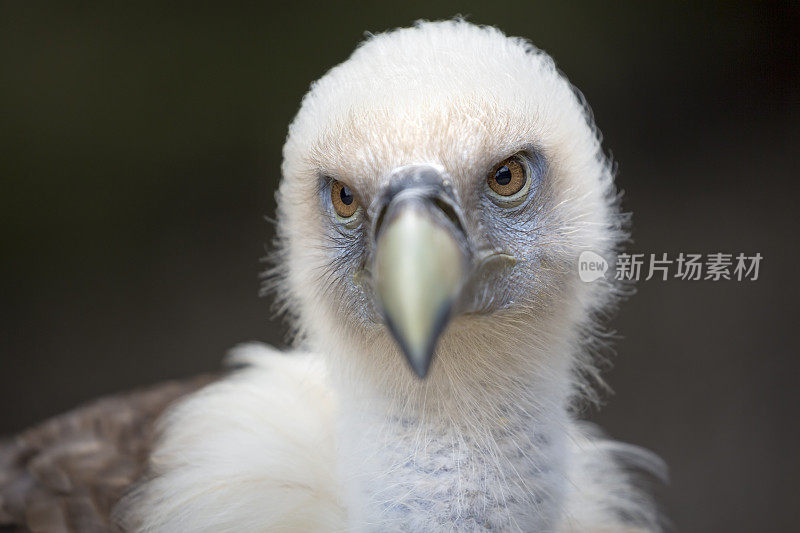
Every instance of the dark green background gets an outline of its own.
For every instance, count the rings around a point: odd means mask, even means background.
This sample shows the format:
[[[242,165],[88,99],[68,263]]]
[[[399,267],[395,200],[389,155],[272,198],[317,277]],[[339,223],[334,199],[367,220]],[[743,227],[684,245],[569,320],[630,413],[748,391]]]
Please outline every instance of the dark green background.
[[[251,338],[281,344],[284,325],[270,318],[270,301],[258,298],[260,262],[273,231],[263,217],[274,214],[274,193],[285,130],[310,82],[347,56],[366,31],[377,32],[422,18],[441,18],[459,14],[528,38],[555,57],[560,67],[586,95],[619,167],[618,183],[625,192],[624,207],[634,213],[633,250],[641,252],[759,252],[765,257],[758,282],[643,282],[612,324],[621,334],[615,369],[606,375],[616,391],[601,412],[587,412],[615,437],[653,449],[670,464],[672,480],[658,495],[677,531],[790,531],[800,522],[797,500],[800,362],[798,356],[798,132],[800,11],[797,4],[735,4],[588,3],[421,2],[272,6],[263,4],[168,7],[60,7],[17,2],[0,4],[0,313],[0,433],[11,432],[103,393],[214,369],[228,347]]]

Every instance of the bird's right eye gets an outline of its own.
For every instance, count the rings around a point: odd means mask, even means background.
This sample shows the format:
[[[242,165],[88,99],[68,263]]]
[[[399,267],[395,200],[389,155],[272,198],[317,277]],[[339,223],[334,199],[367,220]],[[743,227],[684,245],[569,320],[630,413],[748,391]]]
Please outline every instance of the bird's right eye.
[[[333,180],[330,187],[331,193],[331,202],[335,213],[338,219],[347,226],[357,222],[358,215],[360,211],[360,205],[352,190],[344,184],[337,180]]]

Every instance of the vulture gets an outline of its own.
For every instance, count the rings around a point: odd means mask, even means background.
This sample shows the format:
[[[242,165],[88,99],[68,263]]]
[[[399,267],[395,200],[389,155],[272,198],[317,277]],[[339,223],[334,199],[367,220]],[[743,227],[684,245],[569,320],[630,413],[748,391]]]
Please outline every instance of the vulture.
[[[275,264],[266,278],[291,326],[292,350],[282,351],[256,343],[234,348],[227,374],[165,384],[101,400],[56,418],[6,441],[0,448],[0,525],[32,531],[237,532],[260,531],[370,532],[401,531],[659,532],[663,521],[641,480],[664,474],[662,461],[641,448],[612,441],[578,417],[582,407],[593,403],[604,386],[599,375],[609,337],[601,323],[630,290],[610,272],[591,283],[579,279],[578,257],[587,251],[611,260],[627,240],[629,225],[614,184],[614,166],[604,152],[589,107],[548,56],[523,39],[458,19],[418,24],[368,37],[350,57],[312,84],[287,132],[278,190]]]

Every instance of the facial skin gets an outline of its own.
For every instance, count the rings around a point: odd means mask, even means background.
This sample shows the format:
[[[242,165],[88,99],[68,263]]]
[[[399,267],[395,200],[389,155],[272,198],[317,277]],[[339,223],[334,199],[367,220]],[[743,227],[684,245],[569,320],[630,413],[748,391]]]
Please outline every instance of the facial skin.
[[[536,267],[541,267],[541,258],[537,244],[543,234],[540,223],[545,205],[546,167],[545,157],[531,146],[497,162],[485,165],[489,170],[483,174],[458,180],[460,187],[456,189],[448,173],[441,166],[409,165],[395,169],[375,198],[360,194],[343,180],[324,176],[320,185],[321,211],[327,214],[329,246],[338,276],[337,284],[352,300],[366,302],[358,318],[364,322],[363,327],[386,322],[414,368],[413,344],[421,346],[421,367],[414,370],[424,377],[437,339],[454,314],[488,314],[521,304],[528,295],[535,293]],[[427,211],[431,216],[404,215],[408,220],[396,222],[398,210]],[[396,202],[416,205],[392,209]],[[405,325],[399,315],[407,314]]]
[[[453,190],[454,207],[469,247],[476,256],[471,275],[474,286],[459,305],[462,313],[486,313],[505,308],[530,291],[525,277],[512,284],[513,269],[518,263],[536,261],[537,245],[543,231],[547,170],[544,156],[532,147],[509,156],[524,163],[524,169],[516,173],[524,175],[524,185],[516,194],[500,195],[491,189],[488,182],[494,179],[497,168],[506,158],[484,164],[486,172],[458,180],[459,187]],[[347,220],[336,214],[331,197],[331,188],[336,182],[345,183],[357,181],[327,177],[321,178],[319,211],[328,215],[327,239],[334,258],[343,268],[337,270],[342,284],[346,284],[347,273],[357,281],[352,287],[362,297],[374,300],[374,287],[368,283],[357,283],[370,275],[369,265],[375,250],[370,240],[375,238],[375,218],[380,215],[380,201],[372,195],[368,196],[349,186],[348,190],[359,206],[357,213]],[[382,322],[379,309],[365,309],[363,319],[368,322]],[[486,278],[499,269],[506,274],[492,282]],[[444,170],[429,167],[439,172],[443,181],[454,182]],[[491,285],[492,298],[487,298],[486,288],[481,285]],[[399,179],[396,172],[388,181]],[[498,288],[498,282],[506,285]]]

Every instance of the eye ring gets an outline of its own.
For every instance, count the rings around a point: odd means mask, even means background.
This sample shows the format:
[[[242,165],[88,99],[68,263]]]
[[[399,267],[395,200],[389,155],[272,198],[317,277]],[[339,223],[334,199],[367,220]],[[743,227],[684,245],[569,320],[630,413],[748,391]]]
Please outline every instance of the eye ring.
[[[331,180],[330,189],[330,198],[337,220],[348,227],[354,227],[357,225],[361,211],[360,205],[353,191],[345,184],[337,180]]]
[[[496,204],[502,207],[513,207],[521,204],[527,196],[530,190],[531,180],[530,166],[526,158],[519,155],[514,155],[502,161],[494,167],[487,176],[487,194]]]

